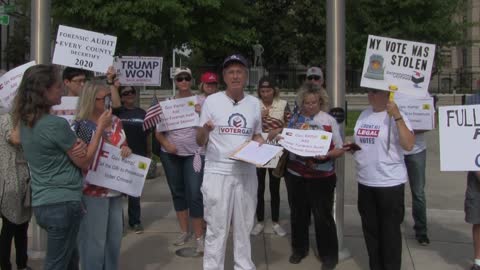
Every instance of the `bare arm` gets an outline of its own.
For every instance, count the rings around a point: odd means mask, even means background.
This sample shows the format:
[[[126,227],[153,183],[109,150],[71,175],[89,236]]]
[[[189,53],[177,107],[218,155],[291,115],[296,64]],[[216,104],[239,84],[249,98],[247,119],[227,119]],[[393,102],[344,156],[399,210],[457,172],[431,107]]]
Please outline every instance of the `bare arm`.
[[[262,135],[260,134],[255,134],[254,136],[253,134],[252,140],[258,142],[260,144],[264,144],[265,142],[265,141]]]
[[[176,146],[169,141],[162,132],[155,132],[155,137],[157,140],[165,150],[169,153],[173,154],[177,153],[177,151]]]
[[[203,127],[198,127],[197,130],[196,137],[196,141],[199,146],[203,146],[207,143],[209,135],[210,132],[214,129],[214,125],[212,121],[210,120],[206,122]]]
[[[407,151],[411,151],[414,145],[415,141],[415,137],[413,133],[408,128],[405,123],[401,114],[396,104],[392,101],[390,101],[387,105],[387,111],[390,116],[393,117],[393,120],[397,127],[399,134],[399,138],[400,144],[403,149]]]
[[[111,82],[114,84],[110,85],[110,86],[112,101],[112,108],[117,108],[121,107],[121,100],[118,85],[119,84],[115,83],[116,74],[114,69],[113,66],[110,66],[107,71],[107,82]]]
[[[89,144],[84,150],[85,155],[78,155],[78,147],[80,142],[75,143],[67,152],[67,154],[74,164],[78,167],[82,169],[88,169],[93,160],[101,139],[103,132],[95,132]],[[107,126],[111,125],[111,118],[112,114],[111,110],[107,110],[99,117],[97,128],[99,131],[104,130]]]

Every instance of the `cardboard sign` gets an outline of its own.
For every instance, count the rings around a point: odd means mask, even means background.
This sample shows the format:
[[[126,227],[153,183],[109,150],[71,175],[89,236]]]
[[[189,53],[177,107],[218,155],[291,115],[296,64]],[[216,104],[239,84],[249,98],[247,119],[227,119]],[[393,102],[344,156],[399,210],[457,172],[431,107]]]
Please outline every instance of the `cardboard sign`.
[[[51,112],[51,114],[61,117],[67,120],[71,126],[74,121],[77,113],[77,105],[79,97],[65,96],[64,95],[61,99],[61,104],[53,106]]]
[[[197,112],[195,112],[195,106],[197,102],[197,96],[191,96],[191,97],[176,99],[168,100],[160,102],[160,105],[162,109],[162,113],[160,114],[161,120],[159,124],[157,124],[157,131],[160,132],[179,129],[189,127],[197,126],[199,121],[199,116]]]
[[[465,106],[447,106],[439,108],[440,157],[440,167],[441,171],[480,171],[480,148],[478,147],[480,142],[480,105],[467,105]]]
[[[18,88],[23,77],[24,72],[30,67],[35,65],[35,61],[32,61],[17,67],[9,71],[0,77],[0,113],[5,113],[11,111],[12,104],[17,92],[17,88]]]
[[[389,91],[396,91],[415,96],[427,96],[435,52],[435,45],[431,44],[395,39],[369,35],[365,57],[361,81],[361,87],[364,87]]]
[[[401,111],[406,115],[412,126],[413,130],[431,130],[435,128],[435,111],[432,97],[423,97],[423,98],[404,95],[395,95],[395,102]]]
[[[114,56],[117,38],[113,36],[71,27],[60,25],[58,31],[52,63],[72,67],[99,72],[106,72],[108,67],[112,65]]]
[[[163,61],[163,57],[148,57],[126,56],[115,58],[114,67],[116,70],[121,85],[140,86],[161,86],[161,77]]]
[[[305,130],[284,128],[281,135],[283,138],[279,143],[288,151],[300,156],[307,157],[321,156],[326,155],[330,147],[331,142],[332,138],[332,133],[320,130]]]
[[[151,160],[141,156],[133,154],[124,159],[120,156],[120,148],[104,143],[101,148],[98,150],[92,166],[88,172],[85,180],[91,184],[97,185],[121,192],[122,193],[137,197],[141,196],[145,180],[147,175]]]

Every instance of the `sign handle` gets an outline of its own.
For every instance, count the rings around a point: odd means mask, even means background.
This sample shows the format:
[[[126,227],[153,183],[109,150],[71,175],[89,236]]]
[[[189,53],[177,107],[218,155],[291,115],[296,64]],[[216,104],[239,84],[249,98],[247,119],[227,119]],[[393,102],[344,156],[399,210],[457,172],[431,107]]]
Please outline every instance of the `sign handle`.
[[[387,145],[387,153],[389,152],[391,139],[391,134],[392,118],[393,117],[389,116],[388,128]],[[389,102],[392,102],[394,99],[394,92],[390,92],[389,95]]]

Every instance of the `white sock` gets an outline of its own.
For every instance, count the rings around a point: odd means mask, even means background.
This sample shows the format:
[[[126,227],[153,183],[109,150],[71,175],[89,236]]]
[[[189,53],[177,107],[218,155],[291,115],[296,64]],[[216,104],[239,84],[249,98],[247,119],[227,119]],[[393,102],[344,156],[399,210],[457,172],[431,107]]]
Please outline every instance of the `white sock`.
[[[475,264],[480,266],[480,259],[476,259],[474,260]]]

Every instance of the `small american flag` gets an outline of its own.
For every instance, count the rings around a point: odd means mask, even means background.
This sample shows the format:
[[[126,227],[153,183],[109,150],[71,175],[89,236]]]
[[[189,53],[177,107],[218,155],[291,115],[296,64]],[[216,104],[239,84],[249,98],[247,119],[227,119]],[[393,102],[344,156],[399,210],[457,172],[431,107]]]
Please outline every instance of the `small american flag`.
[[[145,131],[153,127],[161,121],[161,116],[162,110],[156,95],[152,98],[152,103],[150,107],[148,109],[145,116],[143,126],[143,130]]]
[[[75,121],[73,125],[73,129],[76,134],[77,137],[82,140],[86,143],[89,144],[92,138],[93,138],[96,131],[96,125],[92,121],[86,120],[78,120],[80,121]],[[104,141],[101,137],[99,145],[95,154],[94,159],[92,163],[89,168],[91,170],[95,171],[98,165],[99,157],[101,153],[100,152],[103,146]]]

